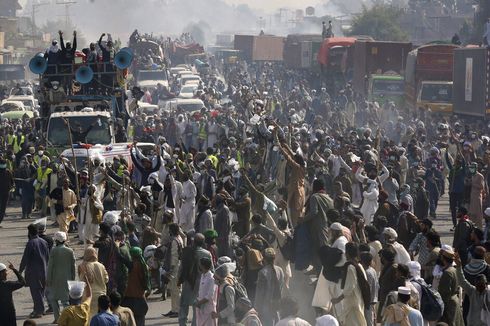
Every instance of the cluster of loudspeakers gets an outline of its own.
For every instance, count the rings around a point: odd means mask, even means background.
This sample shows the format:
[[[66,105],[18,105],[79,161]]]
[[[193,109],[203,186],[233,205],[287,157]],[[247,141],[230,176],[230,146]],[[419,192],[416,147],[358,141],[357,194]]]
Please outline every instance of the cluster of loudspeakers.
[[[114,59],[114,64],[118,69],[122,70],[126,69],[131,65],[134,55],[132,50],[128,47],[124,47],[115,54]],[[39,53],[31,59],[29,63],[29,69],[35,74],[44,74],[47,69],[49,64],[44,56],[44,53]],[[75,79],[81,84],[86,84],[91,82],[94,76],[93,70],[87,65],[83,65],[76,70],[75,75]]]

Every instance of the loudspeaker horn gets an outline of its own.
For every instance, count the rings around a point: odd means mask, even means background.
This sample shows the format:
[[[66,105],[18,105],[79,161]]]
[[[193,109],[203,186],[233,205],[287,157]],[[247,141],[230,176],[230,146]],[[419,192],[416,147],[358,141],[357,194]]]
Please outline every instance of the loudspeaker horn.
[[[42,74],[46,71],[47,67],[47,61],[44,57],[44,53],[39,53],[31,59],[29,63],[29,67],[31,71],[35,74]]]
[[[75,75],[76,81],[77,81],[82,84],[86,84],[90,82],[93,78],[94,74],[92,69],[90,67],[86,66],[81,66],[83,67],[78,68]]]
[[[124,48],[123,48],[115,55],[114,59],[114,63],[118,69],[124,69],[128,68],[131,64],[134,56],[133,52],[130,48],[126,47]]]

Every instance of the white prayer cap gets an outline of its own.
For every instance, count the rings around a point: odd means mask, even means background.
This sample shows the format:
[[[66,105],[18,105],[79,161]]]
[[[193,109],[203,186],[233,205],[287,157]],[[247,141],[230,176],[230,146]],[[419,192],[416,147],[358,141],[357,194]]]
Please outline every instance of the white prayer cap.
[[[67,236],[65,232],[61,231],[56,231],[58,232],[55,232],[53,237],[55,241],[60,242],[65,242],[67,240]]]
[[[47,221],[47,217],[43,217],[45,218],[36,219],[33,223],[34,224],[37,226],[39,231],[45,231],[46,229]]]
[[[79,299],[82,297],[84,289],[85,289],[85,282],[81,281],[67,281],[69,290],[69,294],[70,298],[75,299]]]
[[[114,225],[118,222],[119,218],[119,216],[118,211],[109,211],[105,213],[103,217],[103,222],[105,222],[109,224],[110,225]]]
[[[336,318],[331,315],[325,315],[320,317],[319,316],[316,320],[316,322],[315,326],[339,326],[339,323]]]
[[[219,257],[217,262],[218,266],[224,264],[224,263],[228,263],[232,262],[231,258],[227,256],[223,256]]]
[[[441,254],[449,258],[454,259],[454,256],[455,254],[452,247],[450,245],[444,244],[443,244],[441,248]]]
[[[406,287],[398,287],[398,292],[399,294],[410,295],[411,293],[411,289]]]
[[[219,275],[223,277],[227,275],[228,273],[232,273],[235,272],[236,268],[236,263],[232,261],[230,257],[226,256],[223,256],[218,258],[216,272],[220,271]]]
[[[0,272],[1,272],[7,269],[7,266],[5,264],[1,263],[0,264]]]
[[[388,236],[391,238],[389,239],[394,239],[396,240],[398,236],[397,232],[392,228],[388,227],[383,230],[383,234]]]
[[[343,227],[342,226],[339,222],[334,222],[336,223],[332,223],[330,227],[332,230],[343,231]]]
[[[407,266],[412,277],[420,277],[421,266],[419,262],[415,261],[412,261],[408,262]]]

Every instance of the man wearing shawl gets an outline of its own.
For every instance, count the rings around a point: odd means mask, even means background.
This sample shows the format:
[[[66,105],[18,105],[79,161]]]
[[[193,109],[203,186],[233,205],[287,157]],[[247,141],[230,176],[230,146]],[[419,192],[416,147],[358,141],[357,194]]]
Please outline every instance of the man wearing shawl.
[[[84,254],[83,261],[78,267],[78,271],[79,279],[83,280],[86,279],[90,285],[92,290],[93,295],[97,298],[101,295],[106,295],[106,285],[109,280],[108,274],[103,264],[99,263],[96,250],[92,247],[90,247],[85,250]],[[90,317],[94,316],[97,312],[97,300],[92,300],[90,307]]]
[[[145,294],[151,289],[150,282],[150,276],[148,268],[144,259],[142,250],[138,247],[131,247],[130,252],[132,259],[132,267],[129,273],[127,287],[124,295],[123,306],[130,308],[133,311],[137,326],[145,326],[145,316],[148,310]]]

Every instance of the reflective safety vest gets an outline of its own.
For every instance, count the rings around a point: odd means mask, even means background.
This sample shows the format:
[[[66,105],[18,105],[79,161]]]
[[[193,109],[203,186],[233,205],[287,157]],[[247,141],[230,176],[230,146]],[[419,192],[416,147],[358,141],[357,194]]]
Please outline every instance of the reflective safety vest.
[[[218,166],[218,162],[219,162],[218,158],[214,155],[208,155],[208,157],[207,158],[211,160],[212,164],[214,167],[215,168],[219,167]]]
[[[204,140],[208,139],[207,138],[206,123],[205,125],[204,123],[200,125],[199,130],[198,138]]]
[[[44,155],[40,157],[39,155],[35,155],[34,157],[34,161],[37,166],[40,166],[41,165],[41,161],[44,160],[48,162],[50,162],[50,160],[48,156]]]
[[[117,170],[117,172],[116,172],[119,177],[122,177],[124,173],[125,169],[125,166],[122,164],[120,164]]]
[[[35,189],[37,190],[41,189],[41,186],[45,187],[47,183],[49,175],[52,173],[52,169],[51,168],[47,168],[43,171],[41,167],[38,167],[37,171],[37,175]]]
[[[17,154],[21,149],[23,143],[24,145],[25,139],[26,138],[22,135],[19,143],[18,138],[17,136],[11,136],[10,140],[9,141],[9,145],[12,145],[14,154]]]
[[[244,167],[245,166],[244,163],[242,156],[240,151],[237,151],[236,155],[236,159],[240,165],[240,167]]]

